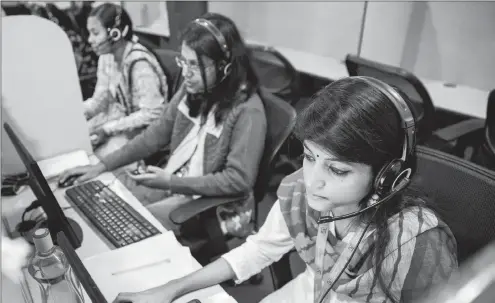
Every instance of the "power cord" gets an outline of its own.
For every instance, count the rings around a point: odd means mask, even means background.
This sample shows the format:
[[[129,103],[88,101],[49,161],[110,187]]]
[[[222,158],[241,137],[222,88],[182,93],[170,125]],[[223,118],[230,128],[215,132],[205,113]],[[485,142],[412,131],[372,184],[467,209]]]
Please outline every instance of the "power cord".
[[[16,227],[16,231],[32,245],[35,245],[31,239],[32,235],[29,234],[37,229],[46,222],[46,213],[42,212],[33,218],[33,212],[27,220],[26,215],[30,212],[39,208],[42,207],[41,202],[35,200],[24,210],[21,217],[21,221]],[[118,177],[127,172],[123,171],[118,174],[109,182],[99,189],[95,194],[98,194],[113,184],[114,184]],[[71,206],[68,206],[60,208],[64,211],[73,207]]]

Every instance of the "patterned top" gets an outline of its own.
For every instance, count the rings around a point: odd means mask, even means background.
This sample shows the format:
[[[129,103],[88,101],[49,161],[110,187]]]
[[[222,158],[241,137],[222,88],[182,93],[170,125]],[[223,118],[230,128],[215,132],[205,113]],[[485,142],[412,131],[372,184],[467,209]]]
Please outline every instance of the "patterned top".
[[[383,265],[382,270],[388,290],[403,302],[410,302],[415,299],[427,289],[434,285],[447,280],[453,269],[457,268],[456,245],[455,238],[446,224],[438,219],[433,212],[425,208],[413,207],[395,215],[389,219],[390,242],[385,251],[386,255]],[[302,169],[282,181],[277,193],[280,203],[281,210],[297,251],[306,264],[316,271],[315,260],[315,248],[318,225],[319,212],[309,208],[307,204]],[[361,302],[388,302],[386,297],[375,276],[371,252],[377,236],[375,230],[369,230],[361,242],[349,266],[333,288],[337,294],[341,293]],[[356,226],[349,231],[344,239],[340,240],[332,233],[328,233],[324,258],[323,277],[324,281],[335,279],[332,269],[346,248],[355,249],[348,246],[354,236],[363,234],[364,226]],[[334,228],[334,224],[330,224],[330,229]],[[338,302],[348,302],[344,300]]]
[[[117,67],[113,54],[101,55],[98,62],[97,81],[95,91],[92,97],[84,102],[86,119],[90,119],[103,112],[112,119],[103,120],[101,127],[107,134],[112,135],[123,132],[133,132],[147,126],[159,118],[168,95],[167,79],[159,63],[153,54],[148,51],[144,46],[138,43],[131,43],[126,46],[123,56],[122,68]]]
[[[313,295],[316,284],[315,247],[318,228],[316,222],[320,214],[309,208],[306,201],[302,169],[283,179],[277,193],[278,198],[257,234],[248,237],[245,243],[222,256],[229,264],[237,276],[236,282],[240,283],[282,257],[286,253],[295,247],[298,253],[307,266],[305,271],[292,281],[289,288],[285,287],[270,295],[268,302],[311,302],[316,299]],[[382,273],[386,287],[395,298],[402,303],[413,302],[447,280],[457,268],[456,242],[448,227],[429,210],[416,208],[404,211],[389,219],[390,240],[383,266]],[[375,302],[390,302],[375,276],[371,260],[370,248],[376,236],[375,231],[370,226],[346,270],[326,297],[324,302],[354,303]],[[329,227],[324,259],[323,278],[325,282],[332,281],[336,276],[329,276],[335,263],[346,249],[355,249],[348,245],[351,239],[362,234],[363,227],[352,228],[346,237],[340,241],[336,236],[335,225],[332,221]],[[326,291],[329,284],[325,284],[321,291]]]

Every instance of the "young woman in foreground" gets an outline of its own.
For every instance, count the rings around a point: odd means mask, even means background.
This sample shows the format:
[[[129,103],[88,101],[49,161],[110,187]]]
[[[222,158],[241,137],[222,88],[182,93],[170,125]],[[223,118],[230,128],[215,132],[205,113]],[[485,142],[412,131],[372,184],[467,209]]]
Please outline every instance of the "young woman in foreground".
[[[436,216],[420,193],[408,181],[415,168],[415,135],[414,118],[403,96],[386,84],[372,78],[350,77],[335,82],[323,89],[314,96],[313,101],[298,117],[296,133],[304,145],[304,159],[303,168],[283,180],[278,191],[278,197],[261,229],[243,244],[207,266],[191,274],[158,287],[138,293],[124,293],[119,295],[114,302],[130,300],[134,303],[169,302],[189,292],[231,279],[242,282],[277,260],[294,247],[307,265],[306,270],[282,288],[266,297],[263,302],[414,302],[433,287],[446,281],[457,267],[456,242],[448,226]],[[355,212],[359,215],[344,218],[340,217]]]

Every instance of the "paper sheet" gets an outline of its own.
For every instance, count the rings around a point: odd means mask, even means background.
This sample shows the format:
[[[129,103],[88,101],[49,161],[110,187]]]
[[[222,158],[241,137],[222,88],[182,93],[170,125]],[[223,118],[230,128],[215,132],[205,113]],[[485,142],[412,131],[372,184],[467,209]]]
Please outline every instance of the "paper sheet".
[[[175,238],[172,232],[167,232],[162,235],[153,237],[131,245],[86,259],[84,264],[105,297],[111,303],[120,292],[137,292],[158,286],[166,283],[169,281],[186,275],[194,270],[193,263],[194,260],[188,248],[180,245]]]
[[[65,170],[78,166],[90,165],[90,161],[86,151],[82,150],[78,150],[73,152],[67,153],[48,159],[43,160],[38,162],[40,169],[47,180],[48,180],[57,176]]]
[[[237,301],[232,297],[225,292],[221,292],[219,293],[209,297],[206,299],[202,299],[201,302],[204,303],[237,303]]]

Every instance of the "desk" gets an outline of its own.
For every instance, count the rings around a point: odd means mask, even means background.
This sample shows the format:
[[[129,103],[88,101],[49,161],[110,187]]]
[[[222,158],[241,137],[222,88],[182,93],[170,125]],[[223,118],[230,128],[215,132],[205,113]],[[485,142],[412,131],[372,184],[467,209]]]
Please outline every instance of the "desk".
[[[486,119],[488,96],[489,92],[483,90],[461,85],[458,85],[454,87],[446,87],[444,82],[425,79],[420,79],[425,86],[436,108],[437,108],[477,118]]]
[[[421,79],[431,97],[434,104],[437,108],[472,117],[486,119],[486,115],[487,99],[489,92],[483,90],[461,85],[454,87],[446,87],[442,81]],[[344,62],[331,57],[319,55],[278,46],[272,46],[290,61],[296,70],[317,77],[332,80],[343,78],[348,76],[348,72]],[[147,34],[165,37],[169,37],[170,33],[158,27],[150,28],[144,30],[136,29],[136,31],[142,31]],[[267,45],[267,43],[251,40],[246,40],[247,44]]]
[[[81,227],[83,231],[83,239],[82,246],[76,251],[78,255],[83,261],[88,258],[114,249],[112,245],[94,228],[87,218],[82,215],[76,207],[64,211],[67,217],[74,219]],[[97,179],[100,179],[119,195],[158,229],[162,232],[166,232],[165,228],[152,215],[116,178],[112,173],[104,173]],[[2,215],[4,220],[9,217],[8,227],[14,225],[15,220],[20,221],[20,216],[23,209],[33,201],[34,197],[30,189],[26,189],[17,196],[13,197],[2,197]],[[193,298],[197,298],[206,302],[209,297],[220,294],[224,291],[219,285],[211,287],[194,292],[184,296],[173,302],[187,302]],[[59,203],[62,208],[72,206],[64,197],[65,189],[60,189],[56,188],[56,181],[52,181],[50,184]],[[22,296],[20,297],[13,297],[1,298],[7,302],[23,302]],[[194,270],[200,269],[201,265],[194,259],[193,264]],[[2,280],[2,287],[12,287],[11,282],[7,280],[5,286]],[[98,159],[93,156],[89,158],[92,163],[97,163]],[[16,296],[16,293],[21,294],[20,290],[17,292],[11,291],[9,295]]]

